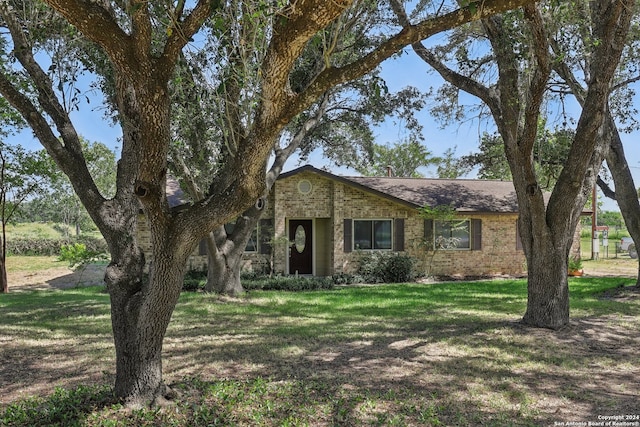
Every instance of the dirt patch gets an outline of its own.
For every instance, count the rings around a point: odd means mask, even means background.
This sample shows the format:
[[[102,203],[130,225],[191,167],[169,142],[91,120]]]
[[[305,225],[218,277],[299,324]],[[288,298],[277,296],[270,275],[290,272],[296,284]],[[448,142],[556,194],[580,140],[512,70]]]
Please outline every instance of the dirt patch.
[[[73,269],[66,267],[61,267],[33,272],[27,272],[21,271],[8,273],[9,292],[55,289],[65,289],[77,287],[103,285],[106,264],[89,264],[77,269]]]

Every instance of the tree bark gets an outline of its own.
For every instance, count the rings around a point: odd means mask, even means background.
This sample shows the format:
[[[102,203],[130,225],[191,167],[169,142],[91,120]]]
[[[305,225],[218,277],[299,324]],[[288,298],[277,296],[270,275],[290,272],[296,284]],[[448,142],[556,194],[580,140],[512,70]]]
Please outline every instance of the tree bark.
[[[528,278],[528,293],[527,308],[523,320],[525,324],[552,329],[557,329],[567,324],[569,320],[569,298],[567,264],[568,251],[566,243],[557,249],[547,240],[540,243],[527,259],[529,271]]]
[[[1,255],[0,256],[0,293],[7,293],[9,292],[7,275],[6,268],[6,260],[4,254],[3,254]]]
[[[165,251],[155,253],[148,283],[141,283],[139,274],[131,274],[132,271],[141,270],[142,264],[125,266],[126,270],[118,268],[124,277],[116,284],[110,286],[112,323],[116,350],[116,378],[114,390],[116,395],[125,400],[127,406],[140,408],[152,404],[161,404],[166,392],[162,379],[162,342],[181,289],[185,266],[185,262],[174,257],[171,253],[171,248],[167,247]],[[111,275],[116,267],[111,265]]]
[[[611,173],[615,187],[615,199],[617,202],[629,233],[637,248],[640,247],[640,202],[631,172],[625,156],[623,145],[613,119],[609,113],[605,130],[605,135],[610,142],[610,148],[606,157],[607,164]],[[639,262],[639,269],[636,286],[640,286],[640,259]]]
[[[208,250],[208,269],[207,282],[205,288],[206,292],[214,292],[220,294],[234,296],[241,295],[244,291],[240,278],[241,270],[242,253],[238,254],[228,254],[215,247],[215,242],[210,242],[208,238],[207,244]],[[237,238],[238,243],[242,245],[243,239]]]

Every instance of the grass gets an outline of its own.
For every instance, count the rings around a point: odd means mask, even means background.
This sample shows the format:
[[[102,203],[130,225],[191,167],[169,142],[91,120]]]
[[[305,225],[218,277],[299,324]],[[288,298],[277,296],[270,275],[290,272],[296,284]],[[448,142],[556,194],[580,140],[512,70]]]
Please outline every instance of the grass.
[[[64,267],[68,267],[68,262],[64,261],[60,261],[58,256],[7,256],[7,272],[35,272],[55,268]]]
[[[100,287],[7,294],[0,298],[0,356],[4,362],[0,370],[0,425],[121,426],[447,426],[452,425],[535,426],[570,421],[597,421],[600,414],[637,414],[637,385],[640,380],[640,304],[635,296],[602,298],[605,293],[635,281],[616,278],[581,278],[570,280],[572,325],[557,332],[527,328],[518,322],[526,307],[526,282],[517,280],[347,287],[335,290],[292,293],[271,291],[250,292],[242,298],[232,299],[197,293],[184,293],[174,313],[164,344],[164,377],[177,394],[175,407],[126,412],[111,395],[114,358],[110,332],[108,297]]]
[[[7,224],[6,228],[7,238],[8,240],[20,238],[27,239],[31,238],[42,239],[57,239],[64,236],[64,230],[67,230],[67,234],[72,234],[76,231],[65,225],[52,223],[37,223],[23,223]]]
[[[30,222],[26,223],[11,223],[7,224],[6,229],[7,239],[57,239],[69,236],[74,236],[76,232],[75,228],[65,224],[49,222]],[[96,229],[92,231],[82,231],[83,234],[98,238],[101,238],[100,232]]]

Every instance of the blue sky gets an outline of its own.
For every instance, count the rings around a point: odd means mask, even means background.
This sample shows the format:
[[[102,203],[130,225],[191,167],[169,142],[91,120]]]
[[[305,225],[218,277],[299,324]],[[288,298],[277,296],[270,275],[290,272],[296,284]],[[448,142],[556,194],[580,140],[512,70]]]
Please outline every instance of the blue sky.
[[[478,151],[479,135],[485,131],[493,133],[493,123],[480,123],[473,121],[452,125],[442,128],[431,116],[427,109],[417,113],[421,123],[424,127],[425,146],[436,156],[443,155],[448,148],[456,146],[456,155],[460,156]],[[432,87],[437,88],[444,81],[434,72],[428,72],[429,67],[411,51],[396,59],[389,60],[382,65],[382,75],[391,91],[396,91],[410,85],[426,91]],[[640,131],[629,134],[621,134],[626,156],[635,181],[636,187],[640,186]],[[392,122],[388,121],[385,126],[378,128],[377,137],[378,142],[385,144],[402,140],[406,135],[405,130],[400,126],[394,126]],[[602,203],[602,210],[619,210],[616,202],[605,198],[598,189],[599,198]],[[435,169],[424,169],[420,171],[427,177],[435,177]],[[318,156],[311,159],[315,166],[321,166],[326,163]],[[344,174],[356,174],[354,170],[344,169],[336,169],[337,173]],[[468,103],[476,103],[476,99],[466,94]],[[295,162],[289,162],[288,169],[296,167]],[[466,178],[476,178],[473,174]],[[579,114],[577,107],[574,116]],[[639,96],[636,105],[640,103]]]
[[[416,113],[424,129],[425,144],[435,157],[441,155],[449,148],[456,146],[456,156],[464,155],[478,150],[478,135],[485,131],[492,131],[490,122],[479,124],[475,120],[442,128],[433,119],[427,109]],[[396,91],[410,85],[426,91],[433,87],[437,87],[443,82],[436,73],[428,73],[428,66],[410,51],[399,58],[386,61],[382,66],[382,75],[391,91]],[[103,117],[99,100],[95,100],[90,104],[82,103],[80,112],[74,112],[72,118],[80,135],[91,141],[99,141],[114,149],[119,149],[121,132],[118,127],[114,127]],[[640,132],[622,135],[626,154],[636,185],[640,185],[640,150],[638,143]],[[392,143],[401,140],[408,135],[405,129],[389,120],[386,124],[376,129],[377,141],[382,144]],[[40,145],[33,138],[30,131],[26,130],[11,140],[33,149],[41,149]],[[322,167],[329,164],[317,153],[310,157],[310,163],[317,167]],[[600,196],[604,210],[619,210],[616,203]],[[356,175],[355,171],[343,168],[333,168],[334,173],[346,175]],[[290,159],[284,170],[289,170],[299,166],[298,160],[294,158]],[[435,176],[434,170],[426,169],[420,171],[426,176]],[[469,96],[469,102],[476,102]],[[472,174],[466,178],[475,178]]]

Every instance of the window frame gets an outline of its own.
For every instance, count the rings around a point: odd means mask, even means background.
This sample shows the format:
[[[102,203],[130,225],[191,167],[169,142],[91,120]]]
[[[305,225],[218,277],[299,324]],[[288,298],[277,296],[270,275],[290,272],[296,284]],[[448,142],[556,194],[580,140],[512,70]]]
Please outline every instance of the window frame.
[[[449,251],[469,251],[473,250],[473,229],[472,220],[469,218],[459,218],[461,219],[449,220],[433,220],[432,225],[432,238],[433,238],[431,243],[436,250]],[[464,247],[459,247],[457,246],[452,248],[436,247],[436,240],[438,236],[436,230],[437,224],[450,223],[463,223],[463,221],[466,225],[466,232],[468,236],[467,243],[468,241],[468,246]],[[448,237],[451,238],[452,236]]]
[[[394,251],[394,238],[395,226],[393,218],[354,218],[352,221],[352,246],[353,250],[364,251]],[[370,226],[371,248],[361,248],[356,244],[357,238],[356,234],[357,230],[356,222],[370,222]],[[376,247],[375,228],[375,222],[384,222],[389,224],[389,248],[382,248]]]

